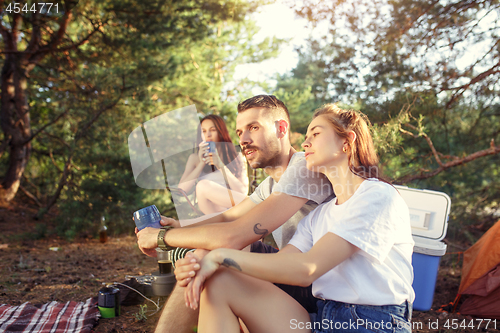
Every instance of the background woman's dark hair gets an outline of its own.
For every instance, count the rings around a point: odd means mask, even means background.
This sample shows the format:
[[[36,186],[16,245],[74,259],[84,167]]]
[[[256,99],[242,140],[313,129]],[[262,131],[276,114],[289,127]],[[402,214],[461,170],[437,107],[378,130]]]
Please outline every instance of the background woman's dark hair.
[[[240,159],[236,159],[238,155],[230,137],[228,130],[224,121],[221,117],[217,115],[211,114],[212,115],[207,115],[200,120],[200,124],[198,132],[197,141],[197,145],[202,142],[201,129],[201,124],[206,120],[212,120],[218,134],[219,140],[216,144],[217,150],[221,159],[224,163],[237,178],[241,175],[243,168]],[[211,165],[206,165],[202,171],[206,173],[212,172]]]
[[[347,139],[348,150],[347,148],[349,168],[355,174],[363,178],[375,178],[387,182],[382,176],[379,167],[379,161],[374,146],[369,127],[370,123],[366,115],[358,111],[352,110],[344,110],[333,104],[327,104],[314,111],[313,119],[319,116],[325,116],[329,121],[333,127],[335,132],[341,137]],[[349,138],[349,131],[353,131],[357,136],[353,143]]]

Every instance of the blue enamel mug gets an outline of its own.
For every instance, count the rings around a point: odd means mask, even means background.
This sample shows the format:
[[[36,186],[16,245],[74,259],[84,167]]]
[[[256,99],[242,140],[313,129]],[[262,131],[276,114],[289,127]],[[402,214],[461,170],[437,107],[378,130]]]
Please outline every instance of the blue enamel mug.
[[[207,141],[208,145],[208,153],[215,153],[216,145],[216,143],[212,141]]]
[[[139,231],[146,227],[161,228],[160,220],[161,222],[161,216],[155,204],[150,206],[146,207],[134,212],[133,216],[135,224]]]

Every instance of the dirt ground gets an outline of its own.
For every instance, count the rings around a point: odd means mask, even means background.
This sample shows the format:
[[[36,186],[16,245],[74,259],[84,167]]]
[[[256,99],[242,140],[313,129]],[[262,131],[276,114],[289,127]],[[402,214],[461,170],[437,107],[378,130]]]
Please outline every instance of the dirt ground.
[[[106,243],[100,243],[99,239],[83,238],[71,242],[51,236],[38,240],[31,240],[29,235],[34,232],[36,223],[46,223],[51,226],[51,216],[46,217],[44,221],[34,221],[32,217],[36,211],[33,207],[14,202],[9,208],[0,208],[0,281],[0,304],[18,305],[28,301],[34,304],[46,303],[52,301],[66,302],[70,300],[81,301],[97,296],[99,290],[105,284],[115,282],[124,282],[127,275],[136,276],[150,274],[158,269],[156,260],[143,255],[137,247],[135,237],[128,235],[117,237],[110,237]],[[455,323],[469,325],[472,319],[458,314],[436,311],[442,306],[454,301],[459,286],[461,261],[455,253],[463,250],[467,247],[448,244],[448,253],[442,259],[437,282],[432,310],[423,312],[413,311],[413,332],[500,332],[492,328],[478,327],[476,321],[473,329],[469,327],[456,329],[446,328],[446,323],[456,319]],[[122,307],[122,313],[119,317],[108,319],[100,319],[93,332],[103,333],[134,332],[153,332],[160,313],[154,313],[155,307],[151,302],[144,302],[147,306],[146,319],[138,320],[142,313],[140,305]],[[162,306],[167,298],[152,297]]]

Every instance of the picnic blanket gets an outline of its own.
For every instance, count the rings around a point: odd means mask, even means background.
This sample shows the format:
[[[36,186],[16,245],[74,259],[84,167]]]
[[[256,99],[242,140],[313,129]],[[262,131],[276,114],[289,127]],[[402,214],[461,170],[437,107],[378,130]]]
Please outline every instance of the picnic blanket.
[[[97,305],[97,297],[87,299],[85,302],[78,302],[70,301],[63,303],[53,301],[47,304],[35,305],[26,302],[18,306],[12,306],[5,304],[0,305],[0,332],[10,333],[18,332],[49,333],[85,333],[90,332],[97,323],[100,314]]]

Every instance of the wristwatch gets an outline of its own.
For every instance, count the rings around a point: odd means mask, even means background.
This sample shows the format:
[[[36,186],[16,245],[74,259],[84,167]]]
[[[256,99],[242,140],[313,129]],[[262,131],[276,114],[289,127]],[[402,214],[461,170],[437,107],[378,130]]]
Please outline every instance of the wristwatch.
[[[157,243],[159,248],[165,251],[168,251],[174,249],[174,247],[168,245],[165,241],[165,235],[167,231],[174,228],[173,226],[164,226],[162,227],[161,227],[157,237]]]

